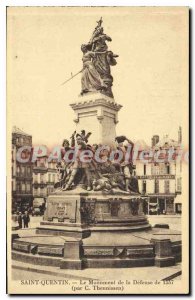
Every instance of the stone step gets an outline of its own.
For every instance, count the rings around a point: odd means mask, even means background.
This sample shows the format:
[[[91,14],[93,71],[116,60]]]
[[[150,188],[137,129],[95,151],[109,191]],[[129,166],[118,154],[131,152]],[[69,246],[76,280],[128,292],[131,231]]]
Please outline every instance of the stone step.
[[[12,250],[12,259],[14,260],[23,262],[28,263],[35,265],[40,265],[51,266],[60,267],[62,258],[61,256],[60,258],[43,255],[34,255],[30,253],[24,253]]]

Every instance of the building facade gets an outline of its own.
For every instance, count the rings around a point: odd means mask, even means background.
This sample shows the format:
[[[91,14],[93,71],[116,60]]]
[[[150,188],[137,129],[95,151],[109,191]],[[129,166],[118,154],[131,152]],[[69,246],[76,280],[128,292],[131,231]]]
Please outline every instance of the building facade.
[[[138,179],[139,185],[139,189],[141,194],[149,196],[148,200],[144,202],[144,212],[147,214],[165,214],[182,213],[182,203],[181,199],[182,187],[182,162],[177,155],[173,155],[172,160],[168,159],[169,157],[169,151],[170,149],[174,150],[174,153],[177,153],[180,145],[177,141],[171,140],[170,141],[167,136],[161,141],[156,143],[154,142],[155,138],[152,139],[152,145],[151,150],[153,150],[154,155],[160,150],[162,150],[158,162],[152,158],[150,158],[150,154],[151,154],[149,150],[145,151],[145,157],[144,161],[139,158],[136,162],[136,174]]]
[[[12,211],[22,210],[23,211],[29,208],[32,204],[33,199],[32,190],[32,182],[33,178],[32,173],[32,164],[29,158],[28,162],[19,162],[16,156],[19,149],[24,146],[32,146],[32,136],[24,132],[15,126],[12,131]],[[23,151],[20,156],[24,159],[26,158],[31,154],[27,151]]]
[[[56,166],[56,161],[52,161],[48,162],[48,156],[39,156],[36,161],[33,166],[33,197],[34,199],[38,199],[38,197],[40,201],[46,202],[46,197],[54,191],[54,185],[58,180],[58,176]]]
[[[139,182],[139,186],[141,194],[150,196],[145,208],[145,213],[150,214],[171,214],[176,211],[175,202],[176,197],[179,186],[176,180],[176,166],[175,162],[169,163],[159,163],[149,162],[151,163],[143,164],[140,163],[138,168],[136,168],[138,178]]]
[[[154,135],[151,140],[152,142],[152,147],[154,147],[159,141],[159,136],[158,135]]]

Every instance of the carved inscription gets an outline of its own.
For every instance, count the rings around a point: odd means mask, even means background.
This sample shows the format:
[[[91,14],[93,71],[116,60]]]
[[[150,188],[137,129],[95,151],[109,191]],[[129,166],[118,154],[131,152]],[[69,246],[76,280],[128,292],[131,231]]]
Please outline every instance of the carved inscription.
[[[26,252],[30,252],[30,245],[15,243],[13,243],[13,249],[22,251]]]
[[[153,248],[144,248],[142,249],[127,249],[127,255],[147,255],[152,253],[153,252]]]
[[[71,203],[55,202],[51,202],[50,204],[52,207],[53,213],[53,217],[60,218],[58,219],[68,218],[68,206],[71,206]]]
[[[113,256],[114,255],[113,250],[114,249],[107,248],[103,248],[101,249],[84,249],[84,254],[90,256],[111,256],[111,255]]]
[[[61,256],[63,255],[63,248],[51,247],[38,247],[38,254],[47,254]]]
[[[71,218],[71,222],[75,222],[76,218],[77,200],[75,199],[59,199],[55,198],[57,199],[49,199],[47,209],[47,220],[55,222],[66,222],[70,220]]]

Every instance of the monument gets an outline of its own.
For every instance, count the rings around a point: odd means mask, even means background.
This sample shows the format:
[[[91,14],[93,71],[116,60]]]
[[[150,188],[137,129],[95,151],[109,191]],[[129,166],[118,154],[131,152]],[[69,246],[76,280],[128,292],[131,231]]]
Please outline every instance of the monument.
[[[111,74],[111,66],[115,66],[118,55],[109,50],[107,43],[113,40],[104,32],[100,18],[89,42],[81,46],[83,57],[83,65],[81,81],[82,88],[79,100],[70,104],[76,115],[75,119],[76,129],[70,140],[64,140],[62,152],[64,157],[57,165],[59,173],[59,181],[56,185],[56,191],[48,196],[46,209],[43,220],[38,227],[35,236],[22,237],[14,235],[12,245],[12,255],[13,259],[44,265],[50,265],[68,269],[134,267],[155,265],[160,267],[172,265],[181,259],[181,236],[167,228],[152,228],[143,212],[143,201],[147,199],[147,195],[140,195],[131,153],[127,157],[128,149],[132,150],[133,144],[126,136],[116,136],[115,128],[118,121],[118,111],[123,107],[115,102],[112,90],[113,78]],[[125,140],[128,144],[124,145]]]
[[[77,130],[79,131],[85,128],[93,132],[90,142],[93,143],[113,145],[116,134],[115,127],[118,121],[118,112],[122,106],[116,103],[113,96],[112,89],[113,78],[111,74],[111,66],[115,66],[117,64],[116,59],[119,56],[108,50],[107,41],[111,43],[112,39],[104,33],[102,25],[102,18],[97,23],[96,27],[89,42],[89,43],[81,45],[81,49],[83,53],[83,68],[81,82],[82,88],[81,95],[79,98],[77,103],[72,103],[71,106],[74,111],[76,116],[75,121]]]
[[[90,142],[100,144],[114,145],[114,140],[116,136],[116,132],[115,127],[118,122],[118,112],[122,106],[114,101],[114,99],[98,92],[92,92],[90,93],[79,97],[78,102],[70,104],[74,111],[76,116],[74,120],[76,127],[77,131],[81,131],[84,128],[86,128],[94,134],[91,137]]]

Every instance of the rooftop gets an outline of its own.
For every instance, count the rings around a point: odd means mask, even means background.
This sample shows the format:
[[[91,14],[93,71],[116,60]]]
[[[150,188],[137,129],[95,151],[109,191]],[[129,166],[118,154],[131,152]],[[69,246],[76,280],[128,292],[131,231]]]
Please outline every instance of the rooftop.
[[[167,134],[166,136],[155,145],[155,148],[168,148],[172,147],[176,148],[180,146],[179,145],[178,141],[176,141],[172,139],[169,138]]]
[[[26,133],[26,132],[23,131],[19,128],[15,126],[14,125],[12,129],[12,133],[14,133],[19,134],[27,136],[31,136],[31,135]]]

